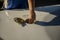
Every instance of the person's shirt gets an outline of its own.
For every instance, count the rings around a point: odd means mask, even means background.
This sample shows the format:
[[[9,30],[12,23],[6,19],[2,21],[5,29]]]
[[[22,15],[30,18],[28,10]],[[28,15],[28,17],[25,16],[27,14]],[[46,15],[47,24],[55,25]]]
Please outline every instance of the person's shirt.
[[[27,0],[6,0],[5,3],[5,9],[18,9],[27,8]]]

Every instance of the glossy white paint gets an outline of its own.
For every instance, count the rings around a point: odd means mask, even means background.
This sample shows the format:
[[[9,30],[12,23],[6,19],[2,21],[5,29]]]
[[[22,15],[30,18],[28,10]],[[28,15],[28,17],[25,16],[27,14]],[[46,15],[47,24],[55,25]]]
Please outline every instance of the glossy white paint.
[[[34,24],[26,24],[25,27],[23,27],[19,24],[15,22],[14,22],[13,18],[16,17],[20,17],[24,19],[28,18],[27,17],[26,15],[30,14],[29,13],[29,11],[28,10],[24,10],[18,11],[20,10],[16,11],[18,10],[6,10],[4,11],[0,11],[0,37],[1,37],[5,40],[59,40],[59,37],[60,33],[59,35],[60,30],[60,26],[42,26]],[[49,12],[45,12],[39,11],[41,12],[37,11],[34,11],[36,12],[36,16],[37,18],[36,19],[40,21],[45,21],[46,22],[50,21],[55,17],[57,16],[47,13]],[[45,17],[48,16],[48,18],[46,20]],[[24,15],[25,15],[25,16],[24,17]]]

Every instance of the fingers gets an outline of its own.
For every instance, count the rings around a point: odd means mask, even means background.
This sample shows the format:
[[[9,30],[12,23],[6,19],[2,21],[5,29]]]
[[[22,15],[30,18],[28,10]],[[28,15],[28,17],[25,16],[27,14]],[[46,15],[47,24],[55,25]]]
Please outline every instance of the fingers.
[[[26,22],[30,24],[34,23],[34,20],[32,19],[26,19]]]

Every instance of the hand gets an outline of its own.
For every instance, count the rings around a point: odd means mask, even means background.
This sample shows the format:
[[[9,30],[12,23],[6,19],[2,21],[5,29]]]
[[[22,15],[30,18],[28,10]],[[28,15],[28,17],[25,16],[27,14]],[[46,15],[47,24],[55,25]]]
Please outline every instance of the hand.
[[[35,19],[36,19],[36,15],[35,12],[30,12],[29,18],[25,20],[27,21],[26,22],[30,24],[34,23]]]

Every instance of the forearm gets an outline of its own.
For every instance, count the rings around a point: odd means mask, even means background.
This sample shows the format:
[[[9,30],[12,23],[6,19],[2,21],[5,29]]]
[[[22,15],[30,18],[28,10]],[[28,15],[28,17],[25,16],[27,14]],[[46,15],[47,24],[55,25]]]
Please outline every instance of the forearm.
[[[28,0],[28,4],[29,8],[30,11],[34,11],[35,4],[35,0]]]

